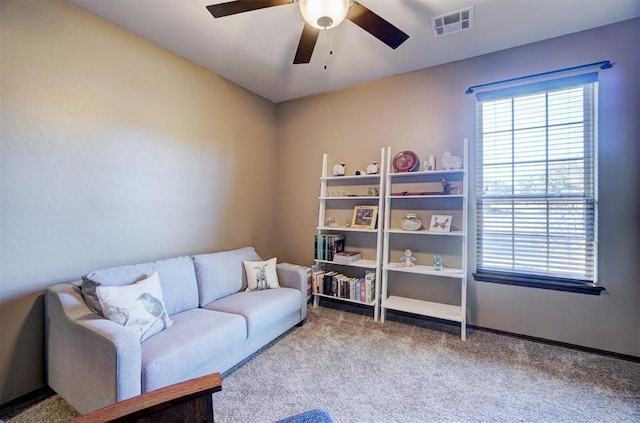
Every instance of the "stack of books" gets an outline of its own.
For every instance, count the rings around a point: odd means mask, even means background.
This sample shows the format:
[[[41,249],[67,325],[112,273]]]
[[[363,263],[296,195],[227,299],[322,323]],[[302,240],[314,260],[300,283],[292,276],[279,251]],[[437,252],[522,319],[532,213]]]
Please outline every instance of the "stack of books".
[[[362,255],[360,252],[350,251],[342,251],[344,252],[335,253],[333,256],[333,262],[341,264],[350,264],[357,261],[362,259]]]

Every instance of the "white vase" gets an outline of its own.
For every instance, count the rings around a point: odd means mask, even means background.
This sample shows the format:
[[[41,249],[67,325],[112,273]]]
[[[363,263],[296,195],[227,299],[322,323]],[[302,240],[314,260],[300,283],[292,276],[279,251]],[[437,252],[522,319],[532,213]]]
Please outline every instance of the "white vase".
[[[428,160],[425,167],[425,170],[431,171],[435,171],[436,169],[436,160],[434,155],[432,154],[431,153],[428,157]]]

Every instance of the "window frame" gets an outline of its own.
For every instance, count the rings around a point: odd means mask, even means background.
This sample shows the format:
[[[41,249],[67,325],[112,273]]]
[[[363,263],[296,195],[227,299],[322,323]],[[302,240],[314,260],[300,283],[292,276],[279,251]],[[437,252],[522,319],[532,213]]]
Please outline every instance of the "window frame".
[[[518,97],[544,93],[547,97],[550,91],[569,89],[578,86],[589,86],[591,96],[583,100],[583,109],[587,100],[590,113],[589,118],[583,120],[591,126],[587,129],[592,136],[584,142],[589,142],[592,153],[589,162],[591,166],[583,169],[581,174],[583,178],[590,178],[592,197],[584,197],[584,203],[593,208],[592,218],[586,213],[583,221],[587,227],[590,222],[593,228],[593,240],[587,239],[592,255],[593,276],[592,280],[563,275],[538,273],[523,271],[511,271],[489,266],[485,268],[481,265],[482,246],[480,244],[480,238],[483,232],[482,212],[483,189],[476,184],[476,232],[478,237],[476,252],[476,271],[472,274],[476,281],[487,282],[598,295],[605,289],[597,283],[598,270],[597,265],[598,256],[597,175],[597,140],[598,76],[597,72],[583,74],[537,82],[478,93],[476,106],[477,152],[476,180],[481,181],[486,172],[482,160],[480,151],[483,147],[483,127],[482,108],[484,102],[500,99],[514,99]],[[548,130],[550,126],[548,116],[549,104],[545,103],[545,142],[547,150],[549,146]],[[548,193],[549,179],[545,179],[546,194],[533,200],[541,200],[552,203],[555,195]],[[492,197],[495,199],[507,200],[516,205],[518,195],[513,192],[509,195]],[[508,164],[513,172],[517,163],[513,156]],[[513,122],[509,130],[513,138],[517,130]],[[547,156],[543,162],[547,168],[553,161]],[[510,267],[515,268],[516,258],[512,258]],[[518,232],[512,230],[511,237],[515,238]],[[571,197],[562,195],[562,200]],[[549,230],[549,221],[544,223]],[[520,204],[527,204],[520,198]],[[545,246],[550,245],[546,241]]]

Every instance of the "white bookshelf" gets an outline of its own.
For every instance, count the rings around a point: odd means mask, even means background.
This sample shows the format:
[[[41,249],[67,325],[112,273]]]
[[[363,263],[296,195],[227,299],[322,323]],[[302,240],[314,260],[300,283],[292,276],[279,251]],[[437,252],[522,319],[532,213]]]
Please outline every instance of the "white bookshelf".
[[[467,213],[468,178],[466,169],[422,171],[399,173],[394,173],[391,167],[392,159],[392,152],[390,146],[387,150],[385,178],[385,202],[384,211],[381,305],[381,321],[384,321],[387,309],[442,319],[460,323],[462,340],[466,339],[467,251],[467,234],[468,228]],[[443,207],[452,207],[457,214],[452,219],[455,223],[455,229],[449,232],[432,231],[425,229],[413,231],[401,229],[398,220],[399,210],[419,213],[423,216],[442,214]],[[451,289],[459,291],[459,304],[449,304],[437,301],[428,300],[430,292],[429,285],[433,280],[451,282]],[[417,245],[420,250],[422,260],[412,267],[404,266],[397,258],[404,245]],[[439,249],[444,241],[453,243],[452,254],[444,260],[442,270],[437,270],[424,258],[439,254]],[[394,287],[404,284],[410,275],[423,279],[425,283],[418,284],[420,292],[415,292],[415,298],[407,295],[405,290],[400,290],[405,296],[400,296],[393,293]],[[424,190],[425,185],[432,187],[442,179],[455,180],[461,193],[436,195],[432,189]],[[468,162],[468,142],[465,138],[463,161],[465,167]],[[423,227],[429,227],[429,221],[423,220]],[[454,266],[447,262],[455,262]]]
[[[331,176],[330,171],[334,163],[329,163],[329,157],[327,153],[323,154],[320,184],[318,223],[316,230],[317,234],[345,233],[345,250],[353,250],[349,243],[350,235],[357,236],[367,245],[369,251],[359,260],[348,264],[338,263],[332,261],[315,259],[315,262],[348,276],[361,277],[368,271],[375,271],[375,289],[373,301],[369,302],[356,301],[349,299],[313,292],[313,306],[318,308],[320,297],[350,303],[354,303],[371,307],[374,321],[380,320],[381,263],[382,253],[382,221],[384,214],[384,188],[385,148],[380,151],[378,163],[378,173],[370,175],[366,174],[356,175]],[[372,229],[364,229],[347,226],[352,214],[353,208],[358,205],[378,206],[377,228]],[[372,195],[365,190],[369,188],[376,188],[379,195]],[[326,221],[334,216],[338,216],[334,225],[328,225]]]

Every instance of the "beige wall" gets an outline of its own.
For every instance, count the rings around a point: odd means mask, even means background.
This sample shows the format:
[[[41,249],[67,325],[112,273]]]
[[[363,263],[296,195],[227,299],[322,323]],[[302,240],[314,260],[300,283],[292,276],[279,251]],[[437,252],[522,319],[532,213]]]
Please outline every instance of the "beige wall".
[[[439,156],[448,148],[455,154],[462,154],[462,140],[469,137],[473,151],[475,133],[475,97],[464,93],[469,86],[509,78],[605,60],[615,62],[614,68],[600,73],[599,169],[600,173],[600,251],[599,266],[600,282],[608,291],[597,296],[476,282],[469,275],[470,322],[476,325],[640,357],[640,285],[639,212],[640,178],[638,173],[640,89],[638,74],[640,67],[640,18],[618,24],[381,80],[340,91],[278,104],[278,222],[279,256],[287,260],[311,265],[313,257],[312,241],[317,221],[320,170],[322,153],[330,153],[330,165],[345,160],[349,174],[377,157],[381,146],[391,146],[394,151],[413,150],[423,159],[432,151]],[[474,227],[470,231],[470,271],[474,270]]]
[[[4,1],[0,4],[2,55],[1,204],[0,373],[0,404],[44,385],[44,361],[42,288],[54,283],[72,280],[96,268],[173,256],[253,245],[265,257],[275,256],[276,129],[275,105],[150,44],[74,6],[60,1]]]

